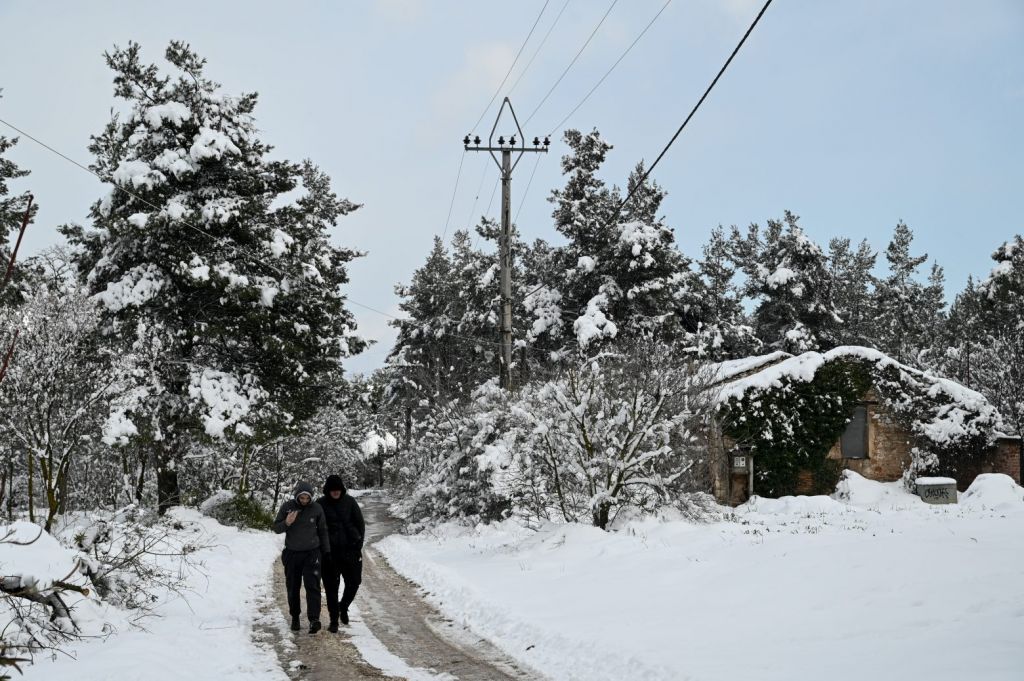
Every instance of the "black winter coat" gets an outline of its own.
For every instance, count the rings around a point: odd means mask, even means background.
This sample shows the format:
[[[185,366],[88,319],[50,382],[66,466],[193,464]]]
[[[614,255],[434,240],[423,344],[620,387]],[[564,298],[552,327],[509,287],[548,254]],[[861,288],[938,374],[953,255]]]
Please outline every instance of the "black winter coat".
[[[313,501],[304,507],[294,499],[286,502],[282,505],[274,522],[273,529],[276,534],[285,533],[285,547],[290,550],[297,551],[307,551],[320,548],[321,553],[329,553],[332,547],[329,541],[325,520],[325,515],[320,505]],[[299,515],[294,523],[290,526],[286,525],[285,520],[290,511],[298,511]]]
[[[359,553],[362,549],[365,533],[365,523],[360,509],[355,499],[344,492],[339,499],[335,500],[328,495],[320,497],[317,502],[322,508],[326,518],[327,532],[331,546],[336,553]]]

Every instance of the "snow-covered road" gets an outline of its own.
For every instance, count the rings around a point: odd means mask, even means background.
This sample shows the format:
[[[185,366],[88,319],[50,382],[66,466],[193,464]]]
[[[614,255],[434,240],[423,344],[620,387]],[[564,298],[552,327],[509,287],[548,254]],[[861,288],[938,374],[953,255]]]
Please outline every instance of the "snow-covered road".
[[[352,680],[394,677],[418,681],[506,681],[543,678],[539,673],[525,671],[506,655],[468,630],[443,617],[423,600],[417,587],[396,573],[374,547],[374,543],[396,532],[401,524],[388,513],[386,500],[376,493],[359,497],[367,525],[367,547],[364,553],[363,583],[352,609],[352,623],[336,635],[323,631],[313,637],[304,631],[293,634],[286,629],[286,604],[281,570],[275,566],[276,608],[261,619],[262,639],[274,642],[282,665],[293,679],[312,681],[340,679]]]

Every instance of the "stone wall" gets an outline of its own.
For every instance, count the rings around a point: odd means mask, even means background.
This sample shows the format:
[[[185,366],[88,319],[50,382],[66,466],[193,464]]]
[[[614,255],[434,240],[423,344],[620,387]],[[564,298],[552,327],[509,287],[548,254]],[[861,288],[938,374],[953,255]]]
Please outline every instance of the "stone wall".
[[[992,472],[1003,473],[1010,476],[1017,484],[1021,484],[1022,444],[1021,437],[1002,437],[997,440]]]
[[[869,479],[886,482],[898,480],[911,462],[912,437],[910,433],[895,423],[882,407],[872,389],[864,397],[862,401],[867,406],[868,448],[868,457],[860,459],[843,458],[839,440],[833,445],[828,454],[829,459],[838,460],[843,468],[851,470]]]

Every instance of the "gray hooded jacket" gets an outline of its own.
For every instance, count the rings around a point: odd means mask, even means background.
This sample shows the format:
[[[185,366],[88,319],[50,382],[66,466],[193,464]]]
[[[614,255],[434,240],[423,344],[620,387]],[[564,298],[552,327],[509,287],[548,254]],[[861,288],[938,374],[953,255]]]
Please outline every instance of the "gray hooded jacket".
[[[322,554],[330,553],[330,546],[325,515],[320,505],[313,501],[313,487],[307,482],[301,481],[296,485],[294,498],[284,503],[277,514],[273,527],[275,533],[285,533],[285,548],[294,551],[307,551],[319,548]],[[300,513],[290,527],[284,522],[290,511],[297,511]],[[311,502],[303,507],[297,500],[301,493],[309,494]]]

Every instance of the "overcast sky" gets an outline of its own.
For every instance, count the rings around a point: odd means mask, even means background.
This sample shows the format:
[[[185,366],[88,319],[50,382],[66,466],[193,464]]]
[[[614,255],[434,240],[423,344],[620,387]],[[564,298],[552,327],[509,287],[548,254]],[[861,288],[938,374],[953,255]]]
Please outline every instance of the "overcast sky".
[[[1024,2],[1017,0],[940,1],[936,0],[776,0],[711,96],[654,173],[670,194],[662,208],[684,251],[695,256],[713,226],[762,222],[789,209],[800,215],[806,232],[823,245],[834,235],[865,238],[883,250],[897,220],[904,219],[916,233],[916,246],[945,267],[951,296],[973,274],[987,274],[991,250],[1024,227]],[[394,284],[408,279],[446,223],[460,160],[464,161],[448,232],[477,221],[491,197],[498,171],[486,154],[463,154],[460,140],[479,120],[545,1],[382,0],[359,2],[41,2],[1,0],[0,116],[85,164],[89,135],[100,131],[115,103],[102,52],[132,40],[142,43],[145,57],[159,63],[168,40],[183,39],[208,59],[208,74],[232,93],[259,91],[258,124],[278,155],[291,159],[312,158],[332,176],[337,193],[365,205],[338,225],[334,240],[369,252],[351,267],[350,299],[398,315]],[[656,157],[760,9],[760,0],[676,0],[566,127],[597,128],[613,144],[604,179],[621,185],[635,162]],[[558,159],[565,150],[556,127],[664,4],[664,0],[619,0],[579,60],[524,128],[529,136],[553,133],[552,154],[542,157],[526,197],[535,158],[526,157],[514,175],[513,209],[525,199],[518,224],[526,239],[554,237],[547,194],[561,184]],[[610,0],[572,0],[524,76],[518,76],[567,0],[551,0],[505,89],[519,81],[510,97],[522,121],[532,113],[611,4]],[[13,187],[33,190],[42,208],[26,243],[30,253],[58,241],[57,224],[84,220],[90,203],[107,191],[93,178],[24,138],[10,156],[33,174]],[[393,338],[385,316],[354,306],[363,334],[381,342],[348,366],[362,372],[380,365]],[[493,122],[497,101],[475,131],[485,135]]]

